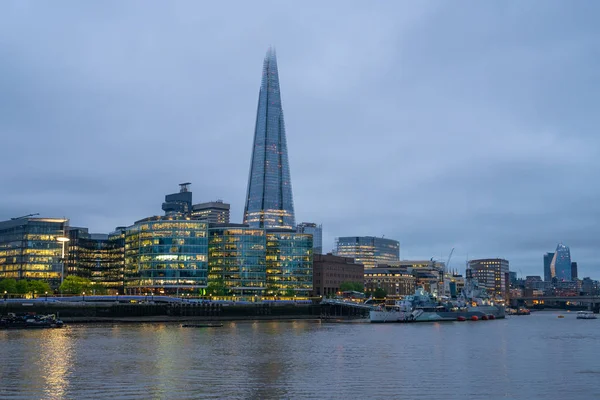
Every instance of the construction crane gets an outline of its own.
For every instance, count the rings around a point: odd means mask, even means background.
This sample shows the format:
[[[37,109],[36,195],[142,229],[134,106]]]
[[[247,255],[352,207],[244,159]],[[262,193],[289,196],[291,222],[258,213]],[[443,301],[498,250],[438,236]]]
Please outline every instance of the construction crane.
[[[455,249],[456,248],[452,248],[447,260],[446,265],[446,271],[449,271],[449,266],[451,259],[452,256]]]
[[[31,217],[41,215],[38,213],[32,213],[34,214],[30,214],[14,218],[11,218],[11,220],[15,220]]]

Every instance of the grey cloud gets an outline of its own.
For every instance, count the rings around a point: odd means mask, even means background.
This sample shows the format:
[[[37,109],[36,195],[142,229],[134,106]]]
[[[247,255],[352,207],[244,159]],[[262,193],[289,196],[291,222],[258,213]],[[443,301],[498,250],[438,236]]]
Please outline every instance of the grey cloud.
[[[468,257],[508,257],[514,270],[542,275],[541,255],[562,240],[569,245],[582,274],[600,277],[597,253],[599,191],[594,183],[600,170],[597,105],[599,98],[597,5],[595,1],[516,3],[466,1],[450,5],[437,2],[366,4],[362,2],[232,2],[227,4],[120,2],[87,3],[74,1],[49,4],[15,1],[0,4],[0,130],[2,145],[0,184],[0,218],[35,212],[71,218],[73,224],[104,232],[160,211],[161,199],[182,181],[191,181],[196,201],[222,198],[232,204],[232,218],[240,221],[246,187],[262,59],[269,44],[277,47],[297,220],[323,222],[327,250],[340,235],[383,235],[401,240],[403,257],[445,259],[451,248],[456,246],[455,265],[461,268]]]

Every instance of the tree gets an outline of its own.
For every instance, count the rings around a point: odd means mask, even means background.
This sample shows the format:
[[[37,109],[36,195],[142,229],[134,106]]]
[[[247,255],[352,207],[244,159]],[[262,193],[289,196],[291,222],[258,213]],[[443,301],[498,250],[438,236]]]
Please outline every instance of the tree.
[[[362,284],[358,282],[353,282],[347,281],[349,282],[344,282],[340,284],[340,286],[339,290],[343,292],[348,291],[352,291],[364,293],[364,288]]]
[[[106,290],[103,286],[94,283],[88,279],[72,275],[68,275],[64,280],[59,289],[62,293],[69,294],[76,294],[78,295],[84,292],[88,294],[92,294],[95,292],[101,294],[98,292],[105,292]]]
[[[229,294],[229,290],[226,286],[223,280],[224,279],[218,279],[211,281],[208,283],[206,292],[208,295],[217,296],[224,296]]]
[[[27,282],[28,286],[27,293],[41,295],[45,295],[46,292],[50,293],[51,291],[50,285],[47,282],[35,280],[32,280]]]
[[[385,290],[381,288],[377,288],[373,293],[373,297],[376,298],[384,298],[387,296],[387,292]]]
[[[16,282],[16,288],[15,293],[23,295],[27,293],[29,288],[28,284],[26,280],[20,280]]]
[[[5,291],[8,294],[13,294],[17,293],[17,281],[14,279],[4,279],[0,281],[0,293],[4,294]]]

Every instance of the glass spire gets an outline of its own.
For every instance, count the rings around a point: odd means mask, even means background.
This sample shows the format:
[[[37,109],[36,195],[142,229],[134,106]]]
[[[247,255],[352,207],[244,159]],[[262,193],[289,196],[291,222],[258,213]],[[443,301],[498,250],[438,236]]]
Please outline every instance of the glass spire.
[[[294,229],[295,223],[293,201],[283,112],[281,102],[278,70],[275,49],[269,48],[265,57],[263,65],[262,80],[259,94],[252,155],[244,215],[244,222],[252,227],[265,228],[279,228]]]

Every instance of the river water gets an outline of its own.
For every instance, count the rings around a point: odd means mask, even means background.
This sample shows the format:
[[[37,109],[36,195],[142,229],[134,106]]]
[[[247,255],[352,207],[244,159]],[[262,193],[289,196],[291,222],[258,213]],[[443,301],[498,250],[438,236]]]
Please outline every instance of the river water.
[[[600,320],[576,320],[574,313],[565,313],[565,319],[558,319],[555,312],[540,312],[528,315],[492,321],[406,324],[325,323],[303,321],[289,322],[226,322],[223,328],[183,328],[178,324],[158,324],[72,325],[61,330],[19,331],[0,331],[0,399],[9,399],[356,399],[600,399]]]

